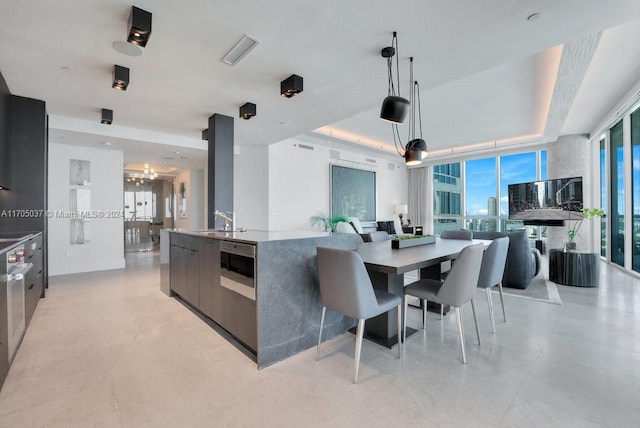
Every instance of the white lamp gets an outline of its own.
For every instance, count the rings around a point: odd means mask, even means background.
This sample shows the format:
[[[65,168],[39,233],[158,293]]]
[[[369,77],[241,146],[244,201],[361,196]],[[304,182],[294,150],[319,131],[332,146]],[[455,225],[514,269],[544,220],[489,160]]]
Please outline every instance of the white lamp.
[[[403,215],[408,213],[408,205],[406,204],[398,204],[396,205],[395,206],[395,213],[399,216],[401,224],[404,224],[403,219]]]

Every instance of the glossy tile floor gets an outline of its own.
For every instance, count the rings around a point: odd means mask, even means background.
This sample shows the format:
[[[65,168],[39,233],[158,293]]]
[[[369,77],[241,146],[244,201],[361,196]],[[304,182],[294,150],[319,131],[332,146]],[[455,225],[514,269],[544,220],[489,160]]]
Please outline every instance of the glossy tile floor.
[[[347,333],[323,345],[321,360],[316,363],[314,348],[259,372],[254,363],[184,306],[160,292],[157,259],[152,253],[127,254],[128,269],[51,278],[47,299],[41,300],[0,396],[0,426],[5,427],[120,427],[315,426],[528,427],[628,427],[640,425],[640,280],[603,264],[600,288],[590,289],[557,286],[564,305],[558,305],[506,296],[508,323],[503,323],[497,306],[497,334],[491,334],[484,295],[478,292],[482,347],[476,345],[470,307],[463,308],[468,364],[461,364],[454,317],[449,315],[441,322],[438,315],[429,313],[426,335],[422,330],[407,340],[401,361],[395,352],[365,341],[359,384],[352,385],[354,338]],[[411,310],[410,325],[419,326],[422,318],[418,309]]]

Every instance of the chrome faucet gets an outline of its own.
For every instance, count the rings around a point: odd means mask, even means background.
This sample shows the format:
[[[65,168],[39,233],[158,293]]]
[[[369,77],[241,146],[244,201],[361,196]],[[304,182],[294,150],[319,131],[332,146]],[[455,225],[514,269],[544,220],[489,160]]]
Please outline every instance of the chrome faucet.
[[[224,212],[219,210],[215,210],[214,213],[215,218],[214,221],[217,220],[217,217],[221,217],[225,220],[224,226],[224,230],[227,231],[232,231],[235,226],[236,222],[236,219],[235,212]],[[230,218],[228,215],[229,213],[231,216]]]

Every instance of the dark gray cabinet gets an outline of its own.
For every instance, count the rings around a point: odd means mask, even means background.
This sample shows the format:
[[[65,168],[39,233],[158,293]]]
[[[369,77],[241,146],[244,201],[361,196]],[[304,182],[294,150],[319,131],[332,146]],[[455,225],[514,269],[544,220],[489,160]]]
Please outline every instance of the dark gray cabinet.
[[[0,390],[2,386],[9,370],[8,351],[8,336],[7,313],[7,281],[0,281]],[[4,277],[6,274],[6,253],[0,253],[0,277]]]
[[[39,300],[44,294],[43,260],[42,235],[39,235],[25,242],[25,262],[33,264],[32,268],[25,277],[25,316],[26,326],[28,326],[34,313]]]
[[[199,237],[176,233],[170,233],[170,290],[179,296],[222,327],[255,352],[257,348],[257,323],[256,302],[227,288],[221,287],[220,282],[220,240],[203,237]]]
[[[220,318],[222,310],[222,306],[220,284],[220,246],[218,240],[210,239],[199,239],[199,264],[198,268],[199,278],[199,309],[208,317],[215,320]]]
[[[198,255],[199,251],[198,244],[195,240],[183,235],[171,234],[170,255],[170,290],[198,309],[200,303],[199,268],[199,264]]]
[[[220,286],[222,313],[218,323],[247,346],[255,352],[257,349],[257,322],[256,301],[250,299],[226,288]]]
[[[170,290],[186,300],[188,287],[187,283],[188,263],[189,251],[179,239],[174,239],[172,234],[170,250]]]

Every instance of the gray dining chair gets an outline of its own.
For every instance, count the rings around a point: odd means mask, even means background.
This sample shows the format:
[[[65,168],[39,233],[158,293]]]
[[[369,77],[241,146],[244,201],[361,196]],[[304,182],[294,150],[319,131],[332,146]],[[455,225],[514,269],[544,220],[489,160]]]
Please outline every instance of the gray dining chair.
[[[385,231],[373,231],[375,232],[370,232],[368,235],[368,242],[373,242],[380,241],[389,240],[390,238],[389,234]]]
[[[495,238],[487,248],[484,253],[477,286],[479,288],[484,288],[486,292],[490,315],[492,330],[496,334],[494,311],[491,290],[496,284],[498,287],[504,320],[506,323],[506,313],[504,303],[502,287],[502,280],[505,268],[509,242],[509,237]]]
[[[469,240],[473,240],[473,233],[471,230],[461,229],[459,230],[445,230],[441,232],[440,237],[442,239],[448,239]]]
[[[473,231],[464,229],[457,230],[445,230],[441,232],[440,237],[442,239],[470,240],[474,239],[473,238]],[[443,320],[444,310],[444,305],[441,305],[440,310],[440,319]],[[441,274],[441,279],[444,280],[448,274],[448,271],[446,271]],[[453,265],[453,261],[451,261],[450,264]]]
[[[426,304],[427,300],[444,305],[451,305],[454,309],[456,316],[462,354],[462,362],[466,364],[466,357],[463,328],[460,307],[471,300],[478,344],[481,345],[474,297],[477,287],[484,249],[483,244],[474,244],[466,247],[461,251],[455,263],[444,282],[431,279],[422,279],[410,284],[404,288],[404,325],[403,336],[406,341],[407,302],[407,296],[413,296],[423,300],[423,328],[426,329]]]
[[[401,311],[402,297],[379,290],[374,289],[365,266],[359,254],[349,250],[321,247],[317,247],[317,257],[320,291],[323,305],[317,349],[316,361],[319,357],[323,326],[327,307],[341,314],[358,319],[354,363],[354,383],[357,383],[365,320],[369,319],[391,310],[397,307],[398,337],[398,359],[401,355],[400,343],[401,335]]]

